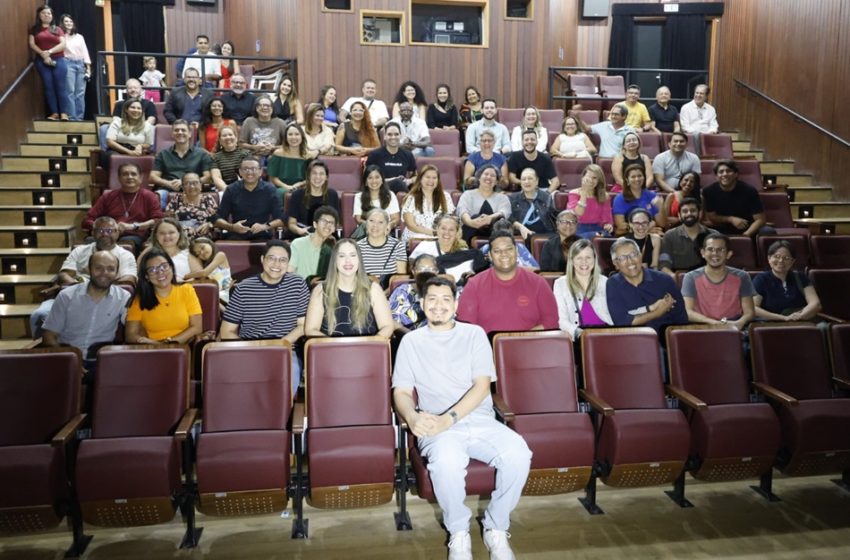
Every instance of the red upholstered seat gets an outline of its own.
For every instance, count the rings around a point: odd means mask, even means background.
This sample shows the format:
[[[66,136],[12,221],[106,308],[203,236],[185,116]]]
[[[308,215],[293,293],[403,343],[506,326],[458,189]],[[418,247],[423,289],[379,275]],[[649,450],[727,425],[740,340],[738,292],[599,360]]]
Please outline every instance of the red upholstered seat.
[[[455,158],[460,157],[461,153],[460,146],[460,132],[455,129],[450,130],[434,129],[429,130],[432,146],[435,151],[435,155],[439,157],[448,157]]]
[[[569,88],[569,92],[574,96],[582,97],[582,99],[574,100],[572,104],[580,104],[583,109],[589,109],[598,111],[602,109],[602,100],[598,90],[597,79],[595,75],[573,74],[568,75]]]
[[[809,246],[808,237],[801,235],[760,235],[756,238],[759,260],[759,266],[762,268],[768,268],[768,257],[767,253],[770,246],[777,241],[782,240],[787,241],[791,244],[795,258],[794,265],[794,270],[803,271],[808,267],[809,261]]]
[[[338,193],[349,192],[356,192],[360,190],[361,186],[361,163],[360,158],[353,157],[333,156],[322,156],[320,159],[327,165],[329,173],[328,182],[329,188],[335,189]]]
[[[462,175],[461,169],[462,159],[458,157],[454,158],[444,157],[418,157],[416,160],[417,168],[421,171],[422,167],[426,165],[433,165],[438,169],[442,186],[445,191],[457,191],[460,179]]]
[[[810,269],[809,274],[810,278],[822,304],[822,313],[838,321],[850,321],[850,297],[848,297],[847,289],[850,284],[850,269],[838,269],[830,270]]]
[[[823,269],[850,268],[850,235],[813,235],[810,239],[812,253],[811,258],[812,268]]]
[[[605,108],[610,109],[615,105],[625,100],[626,90],[623,76],[618,75],[612,76],[604,76],[600,75],[598,78],[599,84],[599,89],[605,97]]]
[[[216,247],[226,254],[231,270],[231,274],[234,280],[239,281],[259,273],[262,269],[260,258],[265,244],[263,243],[240,241],[216,241]]]
[[[704,133],[699,135],[700,148],[700,152],[703,156],[715,159],[732,159],[734,155],[731,136],[727,134],[712,134]],[[757,187],[759,185],[751,185]]]
[[[519,126],[522,122],[525,109],[523,108],[500,108],[498,111],[497,120],[507,128],[509,133],[511,133],[514,127]]]
[[[581,185],[581,179],[584,169],[592,162],[588,159],[575,159],[555,158],[554,163],[555,169],[559,179],[562,188],[569,189],[579,188]]]
[[[756,254],[752,238],[745,236],[729,236],[729,248],[731,252],[727,265],[744,270],[752,270],[760,268],[756,258]]]

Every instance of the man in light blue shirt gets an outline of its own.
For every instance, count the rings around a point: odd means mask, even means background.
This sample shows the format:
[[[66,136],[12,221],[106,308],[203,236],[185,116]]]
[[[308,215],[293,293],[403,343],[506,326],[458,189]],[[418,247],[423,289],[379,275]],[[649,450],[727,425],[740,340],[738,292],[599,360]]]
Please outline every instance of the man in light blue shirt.
[[[617,104],[610,111],[608,121],[597,123],[591,127],[592,132],[598,134],[600,138],[599,157],[612,158],[621,151],[625,135],[629,132],[636,132],[634,128],[625,124],[627,118],[629,113],[628,108],[621,104]]]
[[[489,98],[482,101],[482,109],[483,117],[472,124],[467,128],[465,140],[467,153],[472,153],[480,150],[479,143],[480,134],[485,130],[489,130],[493,133],[495,140],[495,144],[492,150],[505,154],[510,154],[511,150],[510,134],[506,126],[496,121],[497,109],[496,100]]]

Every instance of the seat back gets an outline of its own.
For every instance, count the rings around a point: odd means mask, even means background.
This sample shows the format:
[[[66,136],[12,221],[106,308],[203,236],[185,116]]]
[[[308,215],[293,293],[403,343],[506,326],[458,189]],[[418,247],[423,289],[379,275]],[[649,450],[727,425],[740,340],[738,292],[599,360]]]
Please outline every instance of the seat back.
[[[597,163],[601,168],[604,174],[606,182],[606,185],[610,185],[614,184],[614,180],[612,170],[612,166],[613,158],[607,158],[599,157],[597,159]]]
[[[184,346],[165,346],[144,345],[122,346],[117,345],[103,347],[98,353],[97,368],[94,384],[94,400],[92,410],[92,437],[99,438],[165,435],[171,432],[187,408],[189,401],[189,357],[188,348]]]
[[[500,108],[498,111],[497,120],[505,126],[510,133],[514,127],[518,126],[522,123],[524,111],[524,108]]]
[[[175,144],[172,133],[172,124],[158,124],[155,125],[155,133],[154,148],[156,153],[169,148]],[[194,145],[197,141],[197,129],[194,127],[190,127],[190,145]]]
[[[81,355],[76,348],[62,347],[58,348],[43,348],[0,351],[0,446],[40,444],[48,442],[80,409]]]
[[[573,104],[580,104],[583,109],[602,110],[602,102],[601,97],[598,91],[597,80],[594,75],[574,74],[568,76],[569,88],[575,96],[584,98],[575,100]]]
[[[783,192],[759,192],[759,196],[762,203],[767,222],[777,228],[793,228],[794,224],[791,213],[789,200],[787,194]]]
[[[615,238],[609,237],[602,237],[599,236],[591,238],[597,254],[597,261],[600,267],[600,271],[602,274],[607,276],[616,270],[611,257],[611,247],[616,240]]]
[[[833,376],[846,380],[850,380],[850,323],[830,324],[830,348]]]
[[[714,159],[732,159],[734,155],[731,136],[727,134],[713,134],[705,133],[699,135],[700,148],[700,152],[703,156],[710,157]]]
[[[658,338],[654,330],[646,327],[634,328],[591,329],[583,331],[581,337],[584,385],[589,392],[599,397],[616,409],[633,409],[666,408],[666,402],[663,387]]]
[[[339,193],[346,192],[356,192],[360,190],[361,186],[361,165],[360,158],[353,157],[331,156],[324,156],[320,159],[327,165],[329,174],[328,181],[329,187],[335,190]]]
[[[584,124],[590,126],[599,122],[600,122],[600,114],[598,110],[571,110],[568,112],[571,116],[575,116],[581,119]],[[556,130],[560,131],[561,127],[560,125]]]
[[[661,146],[662,136],[660,133],[652,132],[637,132],[641,142],[640,152],[651,159],[653,159],[663,151]]]
[[[306,408],[309,428],[326,428],[391,424],[390,382],[391,372],[389,342],[380,337],[312,338],[305,345]]]
[[[764,185],[759,161],[754,159],[740,159],[735,161],[739,169],[738,174],[738,179],[743,182],[760,190],[762,189]]]
[[[598,77],[599,85],[599,89],[603,92],[606,97],[624,99],[626,94],[625,85],[623,76],[619,75],[609,76],[601,75]]]
[[[154,102],[156,113],[156,124],[167,124],[167,120],[165,117],[164,110],[166,102]]]
[[[728,265],[737,268],[745,270],[752,270],[758,268],[755,249],[751,238],[747,236],[729,236],[729,249],[733,252],[728,261]]]
[[[204,433],[246,430],[286,430],[292,407],[290,346],[282,340],[261,340],[257,341],[232,341],[211,343],[203,348],[203,380],[204,408],[203,429]]]
[[[686,150],[695,154],[699,154],[696,143],[695,143],[693,134],[687,133],[686,132],[687,140]],[[669,143],[673,133],[668,133],[664,132],[662,139],[662,144],[663,150],[667,150],[669,147]],[[704,186],[710,184],[703,181],[701,184]],[[707,172],[703,171],[703,175]]]
[[[564,111],[561,109],[539,109],[541,123],[550,133],[554,132],[558,133],[562,129],[562,125],[564,117]]]
[[[357,226],[356,220],[353,215],[354,201],[357,193],[347,192],[342,192],[340,198],[340,210],[343,233],[344,237],[348,237],[353,233]]]
[[[554,161],[555,170],[562,186],[570,189],[579,188],[581,185],[581,179],[584,169],[592,162],[588,159],[573,159],[555,158]]]
[[[203,280],[193,282],[192,284],[201,305],[202,311],[202,327],[203,331],[212,331],[217,333],[220,325],[219,300],[220,292],[218,283],[214,281],[207,281]]]
[[[260,260],[265,243],[253,243],[242,241],[217,241],[215,246],[227,256],[230,265],[232,278],[236,281],[242,280],[258,273],[263,269]]]
[[[708,404],[749,403],[748,373],[743,355],[740,332],[735,329],[727,327],[720,328],[705,325],[671,327],[666,332],[670,379],[672,385],[679,387],[692,394]]]
[[[759,235],[756,239],[759,261],[759,266],[763,268],[768,267],[768,257],[767,253],[770,246],[775,242],[781,240],[788,241],[791,245],[795,256],[794,269],[801,271],[805,270],[809,263],[809,246],[808,239],[802,235]]]
[[[436,129],[429,129],[432,145],[435,151],[435,155],[439,157],[449,157],[456,158],[461,156],[460,143],[460,132],[455,129],[450,130]]]
[[[548,240],[550,236],[548,235],[534,235],[532,239],[531,248],[531,253],[535,260],[539,263],[542,257],[542,251],[543,247]]]
[[[763,325],[755,326],[750,329],[751,353],[754,380],[768,384],[799,400],[831,398],[831,391],[829,370],[824,350],[824,341],[820,330],[814,325],[801,325]]]
[[[144,189],[150,182],[149,177],[153,166],[154,160],[154,156],[132,156],[117,154],[113,154],[110,159],[110,163],[107,189],[111,190],[120,188],[119,175],[119,168],[126,163],[135,163],[141,170],[140,183]]]
[[[813,235],[810,239],[812,253],[811,258],[811,264],[813,268],[824,269],[850,268],[850,235]]]
[[[572,341],[565,333],[557,331],[547,332],[503,333],[496,335],[493,340],[494,355],[497,373],[497,388],[514,414],[534,414],[578,411]]]
[[[811,269],[808,274],[821,302],[824,313],[850,322],[850,299],[847,295],[847,288],[850,283],[850,269],[841,269],[827,270]]]
[[[462,175],[460,169],[460,158],[434,157],[420,157],[416,159],[417,168],[421,170],[424,165],[434,165],[438,170],[440,175],[440,179],[443,189],[448,192],[453,191],[457,191],[460,179]]]

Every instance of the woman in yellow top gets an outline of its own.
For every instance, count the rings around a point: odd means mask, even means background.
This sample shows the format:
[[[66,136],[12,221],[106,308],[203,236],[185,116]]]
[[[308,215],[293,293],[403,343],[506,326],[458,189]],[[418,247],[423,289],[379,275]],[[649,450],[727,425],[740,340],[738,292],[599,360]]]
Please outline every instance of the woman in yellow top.
[[[197,334],[202,333],[202,310],[194,288],[189,284],[176,284],[173,262],[167,253],[157,248],[152,248],[141,257],[139,264],[140,273],[135,297],[128,312],[125,333],[125,342],[132,343],[157,344],[174,342],[183,344],[188,342]]]

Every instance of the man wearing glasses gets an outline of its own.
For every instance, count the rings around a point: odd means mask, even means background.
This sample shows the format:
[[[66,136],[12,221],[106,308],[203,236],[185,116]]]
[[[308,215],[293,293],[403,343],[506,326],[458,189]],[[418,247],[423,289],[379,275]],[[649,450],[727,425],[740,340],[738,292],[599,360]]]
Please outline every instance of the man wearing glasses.
[[[248,157],[240,163],[239,174],[241,178],[228,186],[223,195],[218,211],[215,227],[223,231],[223,238],[230,240],[264,240],[271,239],[276,229],[283,227],[284,221],[281,201],[274,186],[269,182],[261,180],[261,168],[258,159],[254,157]]]
[[[285,143],[285,122],[281,119],[273,117],[273,103],[270,97],[266,95],[260,95],[256,100],[254,107],[254,116],[246,118],[240,132],[240,148],[248,150],[258,156],[266,157]]]
[[[616,326],[648,326],[660,332],[663,327],[673,324],[688,324],[688,317],[682,295],[673,279],[666,274],[643,267],[641,253],[636,241],[626,238],[620,238],[611,246],[611,256],[618,273],[611,277],[606,284],[606,293],[610,314]]]
[[[541,251],[540,265],[541,271],[550,272],[564,272],[566,267],[566,257],[572,244],[580,238],[577,234],[578,218],[572,209],[562,210],[557,216],[556,223],[556,234],[553,234],[545,243]]]
[[[254,94],[246,91],[247,85],[246,78],[241,74],[237,73],[232,75],[230,82],[231,87],[231,91],[224,93],[220,98],[224,106],[224,117],[232,119],[239,125],[242,125],[246,118],[251,115],[256,99]]]
[[[92,228],[93,242],[75,247],[64,261],[51,286],[39,292],[46,298],[32,314],[30,318],[31,331],[35,339],[42,335],[41,327],[56,300],[52,299],[64,288],[84,283],[90,278],[90,263],[92,255],[96,252],[108,252],[116,258],[117,266],[114,282],[135,285],[137,278],[137,267],[134,255],[117,244],[119,236],[119,230],[117,222],[109,216],[101,216],[95,220]]]
[[[749,275],[745,272],[725,265],[732,253],[729,249],[729,240],[724,234],[712,233],[705,237],[701,253],[706,262],[705,266],[687,273],[684,278],[682,292],[689,320],[694,323],[715,324],[728,324],[742,331],[755,315],[753,298],[756,294]]]

